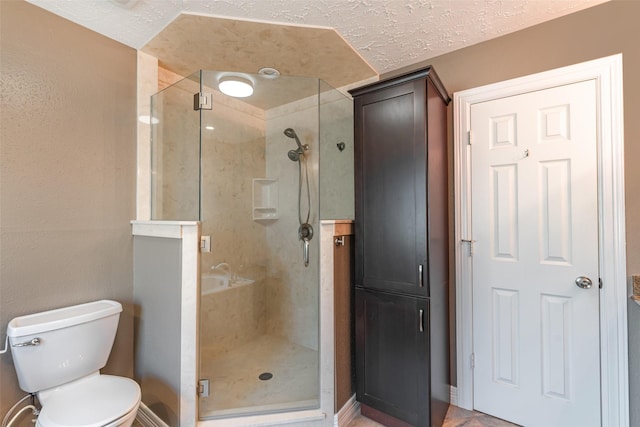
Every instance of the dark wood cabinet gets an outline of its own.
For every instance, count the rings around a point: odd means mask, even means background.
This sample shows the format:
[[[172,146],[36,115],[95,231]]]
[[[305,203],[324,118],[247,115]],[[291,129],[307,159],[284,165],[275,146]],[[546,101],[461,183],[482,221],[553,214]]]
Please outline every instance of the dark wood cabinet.
[[[415,113],[416,107],[425,104],[425,80],[418,80],[355,97],[356,114],[355,118],[356,160],[356,204],[358,211],[356,226],[357,239],[356,282],[366,288],[388,290],[428,297],[428,286],[423,286],[427,255],[426,228],[426,194],[425,164],[426,150],[425,142],[426,116]],[[423,278],[419,277],[419,266],[423,266]]]
[[[356,345],[359,355],[356,366],[357,388],[357,395],[360,402],[365,403],[385,413],[414,425],[427,425],[429,406],[428,399],[421,399],[421,396],[428,396],[428,370],[424,368],[428,359],[429,300],[382,292],[356,288]]]
[[[356,200],[355,243],[356,327],[356,363],[357,397],[371,416],[388,425],[441,426],[449,401],[448,254],[448,194],[446,108],[450,99],[438,77],[430,66],[419,71],[350,91],[354,98]]]

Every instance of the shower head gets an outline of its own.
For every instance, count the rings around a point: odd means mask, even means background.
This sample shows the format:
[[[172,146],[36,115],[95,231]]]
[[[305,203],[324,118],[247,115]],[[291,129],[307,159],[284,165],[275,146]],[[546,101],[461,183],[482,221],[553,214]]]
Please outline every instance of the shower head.
[[[292,138],[296,138],[297,140],[297,135],[294,129],[290,128],[286,128],[284,131],[284,133],[287,137]]]
[[[294,139],[298,146],[298,150],[299,154],[303,154],[305,150],[306,151],[309,150],[309,146],[307,144],[303,145],[300,141],[294,129],[290,128],[286,128],[284,131],[285,136]]]
[[[290,160],[294,161],[298,161],[300,160],[300,156],[304,154],[298,150],[291,150],[288,152],[288,156]]]

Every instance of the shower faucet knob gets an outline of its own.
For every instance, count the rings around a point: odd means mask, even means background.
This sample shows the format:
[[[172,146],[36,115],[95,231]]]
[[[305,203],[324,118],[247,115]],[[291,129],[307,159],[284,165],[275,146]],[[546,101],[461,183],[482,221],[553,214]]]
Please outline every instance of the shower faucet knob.
[[[311,225],[307,223],[305,223],[300,225],[298,232],[299,239],[305,241],[309,241],[312,239],[313,235],[313,229]]]

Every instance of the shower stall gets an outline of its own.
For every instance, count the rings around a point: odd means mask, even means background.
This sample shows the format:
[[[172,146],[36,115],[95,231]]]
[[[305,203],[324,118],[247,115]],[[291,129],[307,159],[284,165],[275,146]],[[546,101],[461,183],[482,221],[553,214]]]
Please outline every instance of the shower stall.
[[[151,219],[155,221],[198,221],[200,233],[197,341],[196,359],[199,394],[197,401],[197,419],[223,421],[240,417],[308,410],[321,407],[321,321],[320,292],[321,274],[318,230],[322,220],[353,218],[353,112],[351,99],[317,78],[207,71],[200,71],[152,96]],[[248,96],[227,95],[222,91],[221,82],[237,81],[250,87]]]

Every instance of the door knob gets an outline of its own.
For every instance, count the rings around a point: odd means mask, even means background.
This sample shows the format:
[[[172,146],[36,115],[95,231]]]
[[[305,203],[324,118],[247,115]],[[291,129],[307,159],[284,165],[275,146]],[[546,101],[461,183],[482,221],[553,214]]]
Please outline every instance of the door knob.
[[[590,278],[584,276],[580,276],[575,279],[575,281],[576,285],[581,288],[583,289],[587,289],[591,288],[593,284]]]

